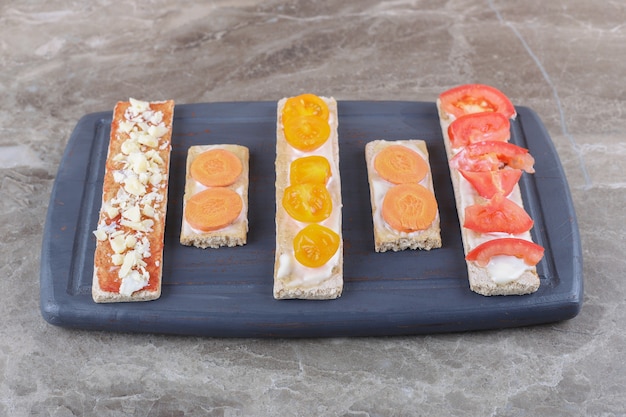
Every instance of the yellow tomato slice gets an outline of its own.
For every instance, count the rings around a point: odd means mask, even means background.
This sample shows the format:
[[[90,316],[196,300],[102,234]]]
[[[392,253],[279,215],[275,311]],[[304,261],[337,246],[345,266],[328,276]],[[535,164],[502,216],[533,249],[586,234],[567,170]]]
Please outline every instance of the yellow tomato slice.
[[[294,238],[294,253],[296,260],[306,267],[316,268],[322,266],[327,263],[338,250],[340,242],[340,238],[338,234],[332,230],[324,226],[317,224],[311,224],[302,229]]]
[[[311,183],[326,184],[331,175],[331,168],[329,162],[324,156],[314,155],[295,159],[290,166],[290,182],[292,185],[296,184]]]
[[[282,116],[283,122],[288,119],[295,116],[312,116],[320,118],[324,120],[328,120],[329,110],[325,101],[321,98],[313,94],[302,94],[302,95],[291,97],[286,101],[283,109]]]
[[[331,131],[329,123],[325,120],[314,116],[295,116],[283,122],[284,130],[284,134],[287,141],[290,145],[297,149],[305,152],[309,152],[318,148],[328,140]]]
[[[330,194],[324,184],[306,183],[291,185],[285,189],[282,201],[282,205],[289,215],[296,220],[309,223],[319,222],[329,217],[332,211],[332,199]]]

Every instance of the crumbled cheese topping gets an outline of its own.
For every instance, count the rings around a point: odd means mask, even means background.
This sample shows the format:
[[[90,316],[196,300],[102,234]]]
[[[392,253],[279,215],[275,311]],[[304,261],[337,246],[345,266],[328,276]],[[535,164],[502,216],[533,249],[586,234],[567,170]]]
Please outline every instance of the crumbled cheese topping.
[[[123,141],[120,148],[121,152],[111,156],[116,168],[112,173],[114,182],[120,185],[115,197],[103,202],[102,209],[104,216],[93,233],[99,241],[108,241],[113,252],[111,259],[113,265],[119,266],[118,275],[121,280],[120,293],[127,296],[148,285],[149,276],[144,259],[151,257],[150,245],[147,235],[152,231],[164,198],[158,191],[166,186],[166,166],[158,151],[169,147],[169,142],[160,139],[169,132],[171,126],[164,125],[162,112],[151,110],[149,102],[129,98],[130,104],[118,126],[117,138]]]

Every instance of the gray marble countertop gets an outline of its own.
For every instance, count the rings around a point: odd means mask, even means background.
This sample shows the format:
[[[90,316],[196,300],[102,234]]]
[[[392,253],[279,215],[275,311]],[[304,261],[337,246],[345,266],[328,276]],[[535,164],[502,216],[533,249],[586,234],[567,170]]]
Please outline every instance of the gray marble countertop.
[[[127,1],[72,2],[65,0],[30,2],[8,0],[0,3],[0,211],[2,295],[0,302],[0,416],[12,416],[474,416],[626,416],[626,261],[625,168],[626,146],[626,3],[572,0],[509,2],[503,0],[393,1],[214,0],[209,2]],[[577,214],[583,248],[585,296],[581,312],[569,321],[532,327],[478,332],[385,338],[281,339],[224,339],[69,330],[48,324],[39,311],[39,273],[40,249],[49,197],[66,143],[77,121],[87,113],[111,110],[117,100],[173,98],[178,103],[270,100],[305,91],[347,100],[394,100],[431,101],[446,88],[469,82],[487,83],[503,89],[516,105],[528,106],[540,115],[555,144],[568,179]]]

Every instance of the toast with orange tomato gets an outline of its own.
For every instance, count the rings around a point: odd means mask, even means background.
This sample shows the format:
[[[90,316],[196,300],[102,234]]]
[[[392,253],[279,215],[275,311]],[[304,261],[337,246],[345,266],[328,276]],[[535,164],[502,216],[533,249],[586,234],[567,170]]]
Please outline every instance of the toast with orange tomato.
[[[472,291],[486,296],[499,295],[523,295],[535,292],[541,285],[536,266],[543,256],[545,249],[533,242],[530,232],[534,222],[525,210],[518,182],[523,173],[533,174],[534,159],[526,149],[510,143],[510,121],[516,118],[515,108],[506,95],[494,87],[480,84],[468,84],[456,87],[441,93],[437,101],[440,123],[448,158],[468,272],[469,284]]]
[[[277,103],[276,162],[276,241],[273,296],[277,299],[334,299],[341,296],[343,289],[343,247],[341,210],[342,206],[339,164],[338,120],[337,103],[333,98],[321,97],[310,93],[282,99]]]
[[[375,252],[398,251],[409,249],[417,249],[428,250],[441,247],[440,222],[437,202],[435,197],[426,143],[422,140],[399,140],[395,141],[375,140],[366,144],[365,153],[372,211]]]
[[[187,158],[185,191],[183,199],[183,216],[180,235],[180,244],[206,249],[211,248],[242,246],[247,243],[248,221],[249,151],[247,147],[233,144],[194,145],[189,148]]]
[[[148,102],[132,99],[126,102],[118,102],[114,108],[103,183],[102,203],[97,228],[94,232],[96,240],[92,286],[92,299],[99,303],[145,301],[157,299],[161,293],[165,220],[167,204],[172,126],[174,106],[174,101]]]

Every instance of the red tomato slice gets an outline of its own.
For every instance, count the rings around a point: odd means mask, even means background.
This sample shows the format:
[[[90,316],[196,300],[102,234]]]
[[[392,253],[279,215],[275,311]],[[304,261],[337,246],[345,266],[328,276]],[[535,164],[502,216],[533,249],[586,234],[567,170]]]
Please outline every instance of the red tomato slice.
[[[534,159],[529,153],[527,149],[518,146],[507,142],[489,141],[484,141],[471,144],[465,147],[450,160],[450,164],[456,169],[470,171],[491,171],[508,167],[516,169],[521,169],[529,173],[534,173]]]
[[[534,222],[522,207],[500,194],[496,194],[496,196],[484,204],[475,204],[465,208],[465,216],[464,227],[479,233],[490,233],[499,232],[513,234],[523,233],[531,229]]]
[[[466,84],[451,89],[441,93],[439,97],[443,110],[457,118],[465,114],[483,112],[495,112],[502,113],[506,118],[513,119],[516,117],[516,111],[513,105],[506,95],[496,88],[487,85],[479,84]]]
[[[456,148],[477,142],[492,140],[506,142],[510,139],[510,122],[508,118],[501,113],[487,112],[481,112],[464,115],[458,118],[451,123],[448,128],[448,134],[452,147]]]
[[[466,261],[475,261],[479,266],[484,267],[488,264],[490,259],[494,256],[505,255],[513,256],[524,259],[525,263],[531,266],[536,265],[542,258],[544,254],[544,248],[534,243],[527,240],[516,238],[502,238],[488,241],[478,246],[469,252],[466,256]]]
[[[491,199],[495,194],[500,193],[505,196],[509,195],[521,177],[522,173],[521,169],[504,168],[499,170],[489,171],[474,171],[458,170],[461,174],[473,187],[481,197]]]

